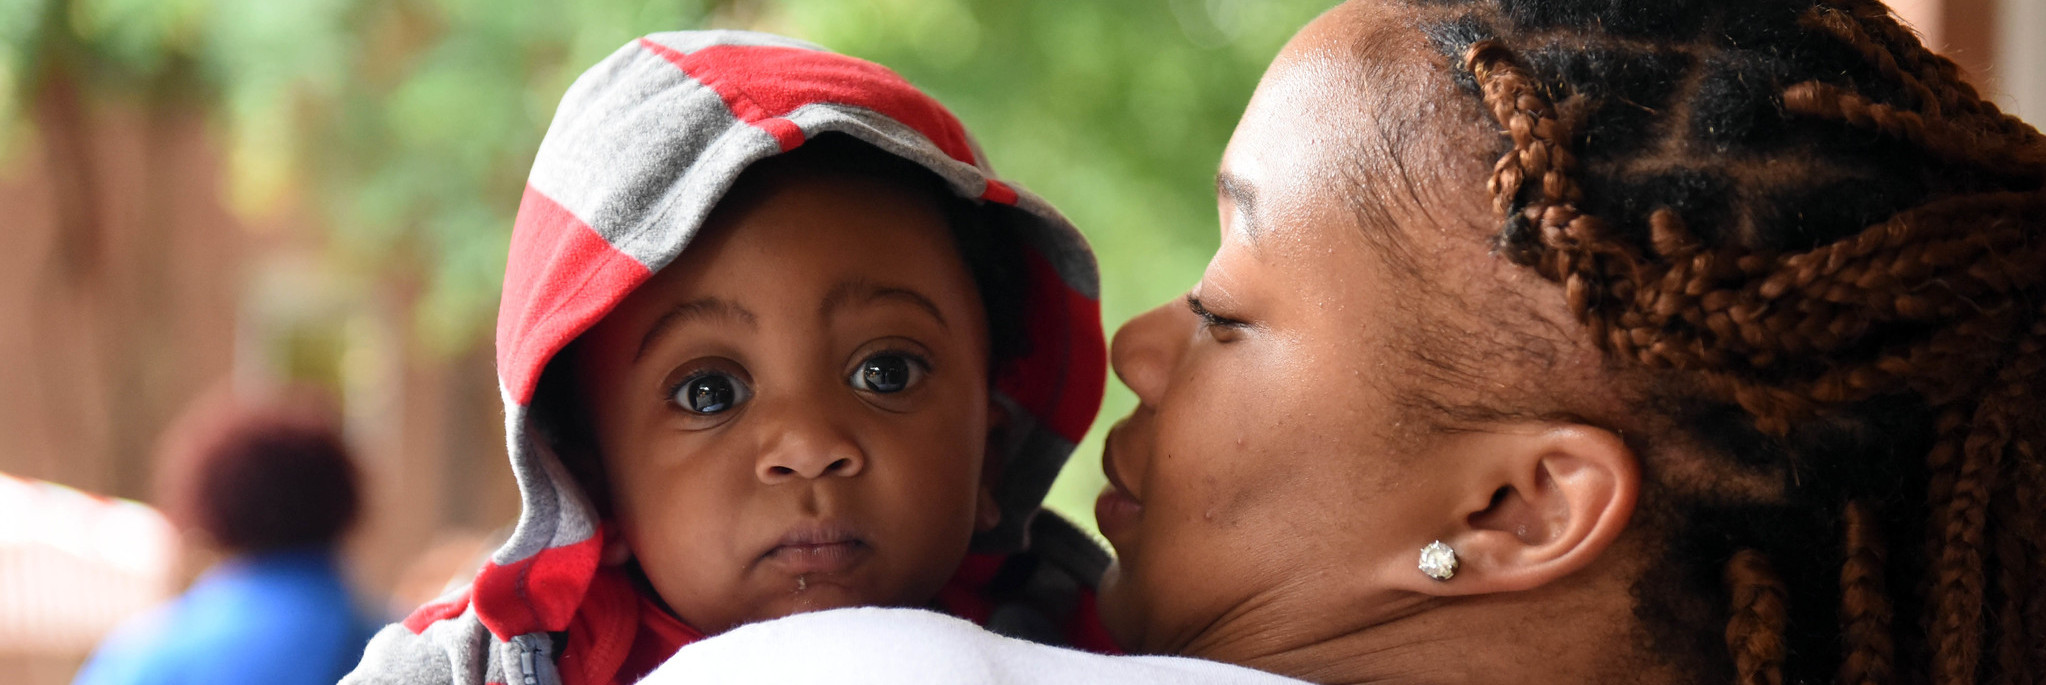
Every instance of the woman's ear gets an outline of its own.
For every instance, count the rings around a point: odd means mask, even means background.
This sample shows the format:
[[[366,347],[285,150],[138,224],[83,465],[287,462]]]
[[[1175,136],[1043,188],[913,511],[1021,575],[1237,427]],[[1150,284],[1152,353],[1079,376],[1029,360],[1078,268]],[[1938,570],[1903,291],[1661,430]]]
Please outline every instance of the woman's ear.
[[[1458,459],[1468,465],[1458,475],[1463,481],[1445,542],[1458,556],[1458,570],[1450,580],[1428,582],[1432,594],[1477,594],[1528,590],[1562,579],[1597,561],[1619,536],[1632,516],[1640,487],[1638,460],[1619,435],[1604,429],[1578,424],[1540,424],[1472,435],[1461,441]]]

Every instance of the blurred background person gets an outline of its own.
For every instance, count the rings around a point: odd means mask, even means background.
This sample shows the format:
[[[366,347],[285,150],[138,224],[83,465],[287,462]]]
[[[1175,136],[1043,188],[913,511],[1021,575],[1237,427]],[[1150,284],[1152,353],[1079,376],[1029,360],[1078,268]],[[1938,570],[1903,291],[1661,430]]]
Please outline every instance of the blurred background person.
[[[318,404],[304,399],[254,399],[222,394],[197,402],[165,435],[160,452],[159,500],[170,520],[184,530],[188,542],[218,551],[224,558],[203,574],[185,594],[124,624],[104,641],[74,682],[95,685],[263,683],[268,685],[331,684],[358,661],[374,621],[360,612],[337,559],[338,546],[360,509],[357,470],[333,420]]]

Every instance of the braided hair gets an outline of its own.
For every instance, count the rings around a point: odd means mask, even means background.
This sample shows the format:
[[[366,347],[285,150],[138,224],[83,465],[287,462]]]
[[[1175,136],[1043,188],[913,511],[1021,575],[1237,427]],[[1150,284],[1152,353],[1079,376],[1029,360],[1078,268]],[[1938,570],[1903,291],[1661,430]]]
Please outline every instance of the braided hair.
[[[1665,535],[1671,575],[1645,577],[1635,589],[1652,636],[1693,647],[1705,670],[1743,683],[2046,682],[2046,540],[2040,524],[2046,505],[2046,311],[2046,136],[1983,99],[1952,62],[1930,51],[1877,0],[1407,0],[1426,14],[1423,30],[1500,143],[1488,186],[1499,219],[1496,254],[1563,286],[1568,305],[1609,359],[1652,380],[1650,409],[1728,468],[1778,475],[1782,485],[1764,493],[1704,492],[1649,481],[1644,513]],[[1702,603],[1723,627],[1723,642],[1699,648],[1682,602]]]

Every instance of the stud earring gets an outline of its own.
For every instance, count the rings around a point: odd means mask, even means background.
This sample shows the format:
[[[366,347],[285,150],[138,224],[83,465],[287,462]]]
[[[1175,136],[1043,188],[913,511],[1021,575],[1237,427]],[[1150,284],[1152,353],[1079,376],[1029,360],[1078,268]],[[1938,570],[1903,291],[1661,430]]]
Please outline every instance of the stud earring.
[[[1459,565],[1459,560],[1454,550],[1438,539],[1420,549],[1419,568],[1421,572],[1438,581],[1447,581],[1453,577]]]

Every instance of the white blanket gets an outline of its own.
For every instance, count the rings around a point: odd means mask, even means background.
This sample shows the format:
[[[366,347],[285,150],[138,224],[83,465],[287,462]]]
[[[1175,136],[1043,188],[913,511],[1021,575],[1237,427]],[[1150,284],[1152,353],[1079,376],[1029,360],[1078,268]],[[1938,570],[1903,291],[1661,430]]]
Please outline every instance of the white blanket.
[[[1042,645],[997,635],[964,620],[932,612],[912,609],[851,608],[803,614],[745,626],[686,647],[641,682],[658,685],[694,683],[747,684],[857,684],[893,685],[986,683],[1004,685],[1067,685],[1095,683],[1130,685],[1197,683],[1257,685],[1299,684],[1296,680],[1231,665],[1191,658],[1151,656],[1110,656]]]

